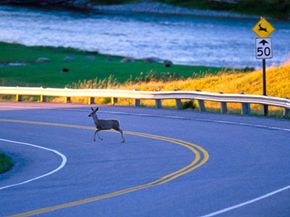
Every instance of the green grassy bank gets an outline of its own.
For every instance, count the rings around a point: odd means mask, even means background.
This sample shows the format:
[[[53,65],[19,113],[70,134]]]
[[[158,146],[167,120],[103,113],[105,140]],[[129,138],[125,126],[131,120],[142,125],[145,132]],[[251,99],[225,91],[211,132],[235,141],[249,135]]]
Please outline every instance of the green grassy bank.
[[[17,44],[0,43],[0,86],[26,86],[63,87],[86,80],[94,80],[98,82],[106,80],[115,83],[120,83],[155,80],[172,80],[193,77],[202,77],[208,74],[216,74],[220,72],[230,70],[216,67],[193,66],[175,65],[166,68],[162,63],[155,62],[151,63],[147,60],[135,60],[131,61],[123,57],[106,55],[100,54],[96,52],[87,52],[69,48],[35,47],[29,47]]]
[[[9,170],[13,167],[13,163],[12,159],[3,153],[0,152],[0,174],[5,172]]]

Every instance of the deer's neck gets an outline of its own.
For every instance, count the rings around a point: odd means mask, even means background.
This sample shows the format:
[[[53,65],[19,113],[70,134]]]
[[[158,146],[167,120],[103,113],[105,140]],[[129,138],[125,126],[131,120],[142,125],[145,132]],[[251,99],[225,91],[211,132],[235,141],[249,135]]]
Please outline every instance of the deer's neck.
[[[97,115],[93,115],[92,117],[93,119],[95,124],[97,125],[99,121]]]

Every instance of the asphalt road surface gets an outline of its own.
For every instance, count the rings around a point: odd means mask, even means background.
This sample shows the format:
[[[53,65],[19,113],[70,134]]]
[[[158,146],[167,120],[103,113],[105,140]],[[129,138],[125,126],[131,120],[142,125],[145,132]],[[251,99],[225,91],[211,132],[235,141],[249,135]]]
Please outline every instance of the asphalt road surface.
[[[83,107],[42,109],[38,107],[23,110],[19,108],[11,111],[8,106],[0,112],[0,149],[15,159],[15,166],[11,171],[0,175],[0,216],[19,216],[104,217],[198,217],[202,216],[241,217],[290,217],[290,120],[260,117],[203,113],[188,111],[163,110],[143,108],[115,107],[99,107],[98,118],[119,120],[125,133],[126,143],[120,143],[121,139],[120,134],[112,131],[103,131],[98,134],[104,139],[93,142],[94,125],[92,119],[88,117],[90,107]]]

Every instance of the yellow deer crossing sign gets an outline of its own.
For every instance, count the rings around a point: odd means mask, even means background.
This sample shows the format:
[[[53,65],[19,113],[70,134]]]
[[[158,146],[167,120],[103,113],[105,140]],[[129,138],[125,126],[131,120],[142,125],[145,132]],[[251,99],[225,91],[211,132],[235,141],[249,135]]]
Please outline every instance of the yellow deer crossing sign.
[[[265,18],[261,17],[259,21],[257,23],[252,29],[258,36],[258,38],[256,38],[256,58],[258,59],[262,59],[263,79],[263,95],[266,96],[266,59],[268,59],[272,58],[273,54],[272,53],[272,45],[271,38],[268,38],[275,29]],[[268,106],[264,104],[264,115],[267,116],[268,112]]]
[[[273,33],[275,29],[265,18],[261,17],[260,19],[254,27],[252,28],[253,32],[255,32],[258,36],[262,38],[266,38],[272,34],[272,31]]]

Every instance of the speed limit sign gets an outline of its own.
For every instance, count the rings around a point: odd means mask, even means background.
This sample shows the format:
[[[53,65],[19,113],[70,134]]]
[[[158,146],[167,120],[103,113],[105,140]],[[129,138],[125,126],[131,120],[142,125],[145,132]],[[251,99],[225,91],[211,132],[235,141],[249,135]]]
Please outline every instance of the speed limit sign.
[[[271,59],[273,57],[272,48],[271,38],[256,38],[256,58],[259,59]]]
[[[260,19],[252,29],[259,37],[260,38],[256,38],[256,58],[258,59],[262,59],[262,63],[263,83],[263,95],[267,97],[266,88],[266,59],[270,59],[273,57],[272,48],[271,38],[268,37],[273,33],[275,29],[265,18],[261,17]],[[267,116],[268,112],[268,105],[264,105],[264,115]]]

